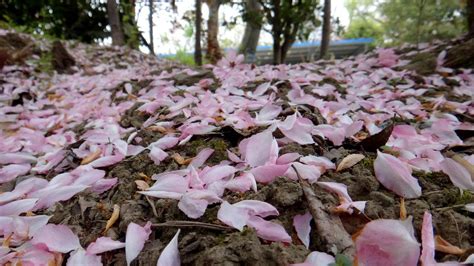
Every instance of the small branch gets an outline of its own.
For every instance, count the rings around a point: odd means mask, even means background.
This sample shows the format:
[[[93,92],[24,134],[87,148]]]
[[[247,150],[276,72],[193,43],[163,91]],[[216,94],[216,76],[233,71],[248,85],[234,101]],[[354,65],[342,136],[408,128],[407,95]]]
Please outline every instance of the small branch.
[[[433,210],[438,211],[442,211],[458,208],[464,207],[467,204],[456,204],[458,205],[454,205],[445,207],[436,208]]]
[[[302,179],[296,168],[292,166],[297,175],[304,194],[309,206],[309,210],[313,217],[317,230],[317,234],[323,239],[325,251],[331,251],[335,245],[337,252],[341,253],[351,258],[353,258],[355,254],[355,247],[351,237],[344,228],[342,223],[339,217],[330,213],[316,196],[313,189],[307,181]]]
[[[235,229],[227,226],[208,223],[192,221],[181,221],[178,220],[174,221],[168,221],[164,223],[152,224],[152,227],[198,227],[213,230],[226,231],[237,230]]]
[[[153,214],[154,214],[154,216],[158,218],[158,214],[154,203],[146,194],[145,197],[150,206],[151,206]]]

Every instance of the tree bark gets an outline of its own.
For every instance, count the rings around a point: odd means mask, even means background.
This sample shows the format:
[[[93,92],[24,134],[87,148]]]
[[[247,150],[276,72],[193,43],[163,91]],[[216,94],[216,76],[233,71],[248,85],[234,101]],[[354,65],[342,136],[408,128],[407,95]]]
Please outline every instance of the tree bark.
[[[220,0],[206,0],[206,2],[209,7],[209,16],[207,26],[208,26],[207,33],[207,52],[206,56],[212,64],[216,64],[220,60],[222,56],[219,45],[218,40],[219,17],[218,16],[219,9],[221,2]]]
[[[154,49],[154,44],[153,27],[153,12],[154,14],[153,7],[153,0],[149,0],[149,18],[148,16],[149,24],[149,32],[150,44],[149,49],[150,47],[150,52],[153,56],[155,54]]]
[[[107,12],[108,16],[109,24],[111,28],[112,44],[121,46],[124,45],[124,36],[120,23],[119,13],[118,6],[116,2],[116,0],[107,0]]]
[[[326,57],[328,52],[329,45],[331,32],[331,0],[325,0],[324,2],[324,6],[323,13],[324,13],[322,29],[322,37],[320,49],[320,58],[322,59]]]
[[[246,0],[246,11],[248,15],[249,19],[246,23],[245,31],[239,48],[239,53],[244,54],[247,61],[255,61],[256,48],[258,44],[259,37],[261,30],[262,24],[260,20],[258,20],[259,13],[261,12],[261,6],[258,1],[252,0]]]
[[[196,28],[195,35],[195,48],[194,57],[195,63],[199,66],[203,65],[202,64],[202,58],[201,37],[201,32],[202,16],[201,7],[202,5],[201,0],[196,0],[195,5],[196,10],[195,19],[195,30]]]
[[[277,65],[282,63],[281,52],[282,51],[281,46],[281,41],[282,27],[281,23],[280,4],[280,0],[274,0],[274,11],[272,28],[273,38],[273,64]]]
[[[470,38],[474,38],[474,0],[467,0],[467,4],[466,8],[468,27],[468,35]]]

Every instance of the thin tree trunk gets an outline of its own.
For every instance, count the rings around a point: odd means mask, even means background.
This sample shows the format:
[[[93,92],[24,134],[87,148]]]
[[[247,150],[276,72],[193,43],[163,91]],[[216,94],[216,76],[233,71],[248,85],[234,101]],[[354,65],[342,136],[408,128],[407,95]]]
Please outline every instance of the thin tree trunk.
[[[202,58],[201,37],[201,32],[202,16],[201,7],[202,5],[201,0],[196,0],[195,5],[196,5],[195,26],[196,31],[195,32],[195,46],[194,59],[196,64],[200,66],[201,64],[202,66]]]
[[[113,45],[117,45],[121,46],[124,45],[124,36],[121,28],[119,14],[118,7],[116,1],[117,0],[107,0],[107,12],[108,16],[109,24],[111,28],[112,42]]]
[[[220,60],[222,56],[219,45],[218,41],[218,37],[219,19],[218,15],[220,4],[220,0],[207,0],[206,2],[209,7],[209,16],[207,26],[208,26],[207,33],[207,52],[206,56],[212,64],[216,64],[218,60]]]
[[[274,0],[274,7],[275,7],[273,19],[274,19],[273,24],[272,33],[273,31],[273,64],[277,65],[282,63],[282,59],[281,57],[282,53],[281,44],[281,39],[282,29],[280,13],[280,0]]]
[[[468,27],[468,35],[470,38],[474,38],[474,0],[467,0],[467,4],[466,8]]]
[[[149,24],[149,29],[150,47],[150,52],[153,56],[155,54],[154,49],[154,45],[153,28],[153,12],[154,14],[153,7],[153,0],[149,0],[149,18],[148,16]]]
[[[331,33],[331,0],[325,0],[324,3],[324,11],[323,9],[324,15],[323,19],[322,32],[322,37],[320,49],[320,58],[324,58],[327,56],[329,45]]]
[[[261,6],[259,2],[254,0],[246,0],[246,6],[248,14],[251,19],[247,21],[243,38],[239,47],[239,52],[245,55],[246,60],[251,61],[255,61],[256,48],[258,44],[259,37],[261,30],[261,25],[262,27],[261,21],[257,21],[255,18],[258,16],[261,11]]]

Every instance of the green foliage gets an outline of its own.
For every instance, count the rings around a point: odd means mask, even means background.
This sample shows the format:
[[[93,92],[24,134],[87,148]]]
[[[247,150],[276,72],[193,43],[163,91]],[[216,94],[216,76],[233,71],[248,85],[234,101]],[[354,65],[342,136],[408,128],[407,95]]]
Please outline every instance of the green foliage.
[[[331,263],[330,266],[351,266],[353,265],[350,259],[346,256],[342,254],[337,254],[335,258],[335,263]]]
[[[105,38],[109,34],[104,30],[108,24],[106,13],[105,3],[97,0],[78,0],[74,1],[62,0],[26,0],[22,1],[10,0],[0,1],[0,21],[6,22],[14,27],[21,27],[23,32],[50,35],[58,38],[67,39],[77,39],[83,42],[91,43],[96,40]]]
[[[465,19],[463,15],[463,8],[458,0],[395,0],[387,1],[365,0],[346,0],[345,5],[349,13],[350,20],[350,24],[343,36],[347,38],[366,37],[370,37],[375,38],[377,45],[399,45],[406,42],[413,43],[428,42],[437,39],[449,39],[460,35],[466,31]]]
[[[384,17],[384,27],[389,42],[396,44],[403,42],[424,42],[436,39],[448,39],[459,35],[466,30],[464,28],[464,19],[461,15],[462,10],[458,0],[445,0],[441,1],[431,0],[395,0],[385,2],[379,5],[380,10]]]
[[[355,38],[365,38],[369,37],[375,40],[373,44],[374,46],[383,44],[384,36],[383,38],[384,32],[383,26],[373,20],[360,18],[356,17],[358,18],[353,19],[347,29],[343,34],[343,37],[348,39]]]
[[[191,66],[195,66],[194,55],[185,51],[186,50],[181,49],[177,51],[175,55],[168,57],[167,58],[167,59],[180,62],[180,63]]]

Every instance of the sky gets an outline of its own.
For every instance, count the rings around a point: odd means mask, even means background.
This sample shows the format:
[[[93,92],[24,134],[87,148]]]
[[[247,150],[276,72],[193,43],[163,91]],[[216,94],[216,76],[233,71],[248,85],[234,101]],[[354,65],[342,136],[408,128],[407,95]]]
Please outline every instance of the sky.
[[[170,12],[169,1],[158,0],[154,0],[156,8],[153,19],[154,21],[154,48],[156,54],[173,54],[179,51],[192,52],[194,45],[194,38],[186,37],[185,30],[187,23],[182,17],[185,13],[194,10],[194,0],[176,0],[177,9],[177,13]],[[221,46],[236,48],[240,42],[245,26],[241,19],[238,19],[237,25],[231,29],[221,26],[219,29],[219,39]],[[147,4],[147,0],[137,1],[136,15],[138,19],[138,25],[145,38],[149,41],[149,29],[148,16],[149,12]],[[331,10],[333,17],[338,17],[342,26],[347,26],[349,22],[349,15],[344,5],[345,0],[332,0]],[[229,5],[223,5],[220,9],[219,16],[220,22],[233,17],[240,17],[238,7],[232,7]],[[259,41],[259,45],[272,44],[272,38],[268,32],[262,31]],[[207,5],[203,4],[202,9],[203,15],[203,19],[206,20],[208,16],[208,12]],[[182,26],[177,26],[173,21],[179,21]],[[149,52],[146,48],[142,47],[143,52]],[[318,32],[313,35],[318,36]],[[311,37],[315,39],[320,37]]]

